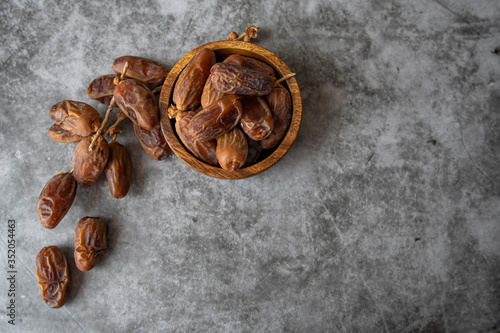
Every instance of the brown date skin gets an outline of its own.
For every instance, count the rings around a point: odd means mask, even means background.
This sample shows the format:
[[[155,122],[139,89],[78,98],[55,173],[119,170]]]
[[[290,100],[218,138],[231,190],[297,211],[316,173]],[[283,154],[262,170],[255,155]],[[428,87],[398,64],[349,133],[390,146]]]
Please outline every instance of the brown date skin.
[[[48,132],[50,138],[55,141],[57,142],[66,143],[73,143],[81,141],[84,138],[70,131],[64,129],[58,124],[53,124],[50,128]]]
[[[66,258],[61,250],[55,246],[49,246],[41,249],[36,258],[36,275],[43,299],[48,306],[52,308],[58,308],[64,305],[68,297],[70,288],[70,281],[69,270]]]
[[[131,174],[132,168],[130,156],[125,146],[124,146],[114,140],[108,144],[109,150],[109,155],[107,163],[104,170],[108,183],[111,195],[115,198],[118,199],[125,197],[130,188],[131,182]]]
[[[260,71],[245,67],[222,62],[223,63],[217,63],[210,69],[210,78],[215,89],[219,90],[221,92],[229,94],[249,95],[254,96],[262,96],[270,93],[276,81],[274,78]]]
[[[117,76],[116,74],[109,74],[98,77],[91,82],[87,90],[87,94],[90,99],[96,100],[103,104],[109,105],[112,98],[114,89],[116,86],[114,81]]]
[[[167,158],[170,153],[170,149],[162,133],[160,125],[151,130],[145,130],[134,123],[134,131],[142,147],[147,154],[156,160],[163,160]]]
[[[64,217],[71,207],[76,195],[77,187],[77,183],[71,173],[61,173],[54,176],[46,183],[39,196],[37,207],[37,213],[39,221],[44,228],[51,229],[56,227]]]
[[[73,175],[78,184],[86,187],[96,181],[105,168],[109,155],[109,149],[107,141],[100,135],[91,151],[88,149],[92,141],[93,137],[92,135],[81,140],[75,149],[73,159]]]
[[[84,217],[78,221],[75,231],[74,238],[75,249],[74,252],[74,257],[77,268],[81,271],[89,271],[98,264],[107,249],[106,230],[106,225],[103,220],[97,217]]]
[[[248,153],[248,144],[246,134],[238,127],[234,127],[232,130],[222,135],[217,138],[216,155],[220,165],[224,170],[235,171],[240,169],[245,164]]]
[[[86,103],[68,100],[64,100],[51,107],[50,114],[51,118],[55,123],[60,125],[64,129],[73,133],[79,136],[86,137],[96,132],[100,127],[102,120],[97,110]]]
[[[114,94],[115,102],[126,116],[135,124],[147,130],[151,130],[159,124],[158,119],[158,105],[155,97],[151,90],[141,82],[131,79],[127,79],[122,81],[114,88]]]
[[[259,144],[265,149],[270,149],[277,145],[285,135],[289,127],[292,115],[291,98],[287,89],[280,85],[273,89],[269,95],[265,96],[265,99],[270,109],[273,116],[273,121],[274,127],[272,133],[266,138],[260,141]]]
[[[229,131],[238,124],[242,115],[242,105],[237,95],[229,95],[215,102],[195,115],[188,125],[188,129],[192,138],[195,140],[204,141],[215,139],[219,136]]]
[[[228,95],[217,90],[213,87],[211,79],[209,77],[206,82],[202,93],[201,100],[201,107],[204,108],[208,107],[211,104]]]
[[[193,111],[184,112],[186,111],[179,111],[176,116],[176,121],[175,126],[176,132],[183,143],[193,155],[202,161],[208,164],[216,166],[218,165],[218,162],[216,154],[216,146],[217,142],[215,139],[206,141],[194,140],[190,134],[188,125],[192,119],[197,113]]]
[[[127,55],[129,56],[123,56],[116,58],[113,62],[113,70],[118,74],[122,74],[126,61],[130,64],[124,77],[137,80],[145,84],[152,89],[158,86],[162,85],[169,71],[164,65],[156,61],[141,57]]]
[[[258,60],[254,58],[243,56],[238,54],[234,54],[227,57],[223,62],[231,64],[245,67],[262,72],[270,76],[275,79],[276,78],[274,69],[270,66],[262,61]]]
[[[188,64],[179,75],[174,87],[172,100],[175,104],[177,109],[183,111],[192,110],[198,106],[201,101],[201,97],[206,81],[210,74],[211,67],[215,64],[216,60],[214,52],[207,48],[202,48],[197,54]]]
[[[264,139],[270,135],[273,129],[273,121],[272,114],[267,104],[262,97],[246,97],[242,99],[243,113],[240,122],[240,124],[243,130],[252,140],[259,141]]]

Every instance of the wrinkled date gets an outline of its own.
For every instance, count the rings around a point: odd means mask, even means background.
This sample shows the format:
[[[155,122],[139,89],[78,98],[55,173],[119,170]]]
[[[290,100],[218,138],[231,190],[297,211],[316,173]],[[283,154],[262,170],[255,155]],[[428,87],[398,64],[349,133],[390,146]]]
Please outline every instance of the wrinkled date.
[[[256,141],[259,141],[264,139],[271,134],[274,125],[271,111],[262,97],[251,97],[246,97],[242,100],[243,112],[240,122],[240,124],[244,132],[252,139]]]
[[[216,145],[217,143],[215,139],[202,141],[193,139],[188,126],[191,121],[196,114],[195,112],[191,111],[187,112],[183,111],[178,111],[175,117],[176,121],[175,126],[177,134],[183,143],[188,149],[194,155],[204,162],[212,165],[217,166],[218,162],[216,154]]]
[[[72,205],[77,192],[77,183],[71,173],[61,173],[54,176],[49,180],[40,193],[37,206],[37,213],[39,221],[46,229],[52,229],[57,226],[66,214]]]
[[[280,86],[274,88],[269,95],[265,96],[266,101],[272,114],[274,127],[270,135],[266,138],[260,141],[259,144],[265,149],[270,149],[277,145],[285,135],[289,127],[292,115],[291,102],[291,98],[287,89],[280,85]]]
[[[115,74],[107,74],[109,75],[104,75],[97,78],[92,81],[87,90],[87,94],[89,98],[99,101],[101,103],[109,105],[112,98],[114,89],[116,86],[114,82],[117,75]]]
[[[226,93],[221,92],[214,88],[212,82],[210,78],[208,78],[203,89],[203,90],[201,98],[201,106],[202,108],[206,108],[218,100],[221,99],[227,95]]]
[[[131,183],[131,172],[132,168],[130,156],[126,148],[118,142],[113,140],[108,144],[109,150],[109,155],[107,163],[104,170],[108,183],[111,195],[116,199],[123,198],[129,191]]]
[[[204,141],[215,139],[219,136],[229,131],[238,124],[242,115],[242,106],[238,95],[229,95],[211,104],[205,109],[196,114],[188,124],[188,129],[193,139]]]
[[[75,261],[77,268],[81,271],[89,271],[99,262],[107,249],[106,230],[106,225],[102,219],[95,217],[85,217],[78,221],[75,231],[74,238],[75,249],[74,254]]]
[[[244,56],[237,54],[233,54],[226,58],[223,62],[231,64],[245,67],[262,72],[270,76],[274,79],[276,78],[274,69],[270,66],[263,62],[253,58]]]
[[[201,97],[206,81],[210,74],[210,70],[216,61],[216,57],[213,51],[207,48],[202,48],[197,54],[188,64],[179,75],[174,87],[172,99],[177,109],[182,111],[191,110],[200,104]]]
[[[241,66],[235,65],[228,63],[217,63],[210,69],[210,78],[215,89],[228,94],[234,94],[258,96],[266,95],[270,93],[276,81],[270,76],[260,71]]]
[[[78,184],[86,187],[96,181],[106,165],[109,155],[109,149],[107,141],[101,136],[98,137],[94,147],[91,151],[88,149],[92,141],[93,136],[87,137],[81,140],[75,149],[73,159],[73,175]]]
[[[55,246],[48,246],[41,249],[36,258],[36,275],[43,299],[47,305],[53,308],[58,308],[64,305],[68,297],[70,288],[70,279],[68,266],[66,258],[60,249]]]
[[[86,103],[68,100],[64,100],[51,107],[50,114],[52,120],[62,128],[79,136],[86,137],[96,132],[100,127],[102,120],[97,110]]]
[[[134,123],[147,130],[151,130],[158,125],[158,105],[155,97],[151,90],[142,83],[132,79],[127,79],[120,82],[114,89],[114,95],[115,101],[124,114]]]
[[[152,89],[158,86],[162,85],[168,73],[168,69],[160,63],[146,58],[134,56],[122,56],[115,59],[113,63],[113,69],[117,74],[122,74],[125,65],[128,61],[129,66],[124,77],[137,80],[145,84]]]
[[[66,143],[73,143],[81,141],[84,138],[70,131],[64,129],[58,124],[53,124],[50,128],[48,133],[50,138],[55,141],[57,142]]]
[[[216,153],[219,164],[225,170],[235,171],[241,168],[246,163],[248,152],[248,144],[246,136],[239,127],[234,127],[232,130],[222,135],[217,138]]]
[[[170,149],[162,133],[160,125],[157,126],[151,130],[145,130],[134,123],[134,131],[142,147],[147,154],[156,160],[162,160],[168,157],[170,153]]]

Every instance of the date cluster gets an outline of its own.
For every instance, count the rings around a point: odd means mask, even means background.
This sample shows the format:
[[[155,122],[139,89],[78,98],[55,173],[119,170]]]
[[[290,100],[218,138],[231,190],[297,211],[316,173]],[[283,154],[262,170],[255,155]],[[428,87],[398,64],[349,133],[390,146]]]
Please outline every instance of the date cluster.
[[[74,152],[71,171],[58,173],[46,183],[39,196],[37,207],[37,217],[42,226],[48,229],[54,229],[66,215],[74,201],[78,186],[88,186],[97,181],[101,174],[105,174],[111,195],[118,199],[125,197],[130,189],[132,169],[130,155],[125,146],[119,143],[116,138],[121,131],[116,125],[124,119],[128,119],[133,123],[136,136],[146,153],[156,160],[162,160],[169,156],[170,150],[160,129],[157,100],[155,94],[163,83],[168,73],[167,67],[159,63],[145,58],[133,56],[123,56],[114,60],[113,65],[114,74],[103,75],[93,80],[87,90],[88,98],[109,106],[103,121],[95,108],[84,102],[65,100],[56,103],[50,110],[50,116],[54,123],[49,130],[49,136],[55,141],[65,143],[77,143]],[[68,297],[70,288],[70,279],[67,258],[57,246],[48,246],[41,249],[36,258],[36,274],[43,299],[48,306],[58,308],[64,305]],[[107,248],[106,234],[107,228],[102,218],[87,216],[77,222],[74,237],[74,260],[77,268],[81,271],[89,271],[100,261]],[[114,107],[118,107],[117,121],[109,128],[106,123],[110,112]],[[106,134],[113,138],[108,142],[105,138]]]
[[[175,131],[185,146],[197,159],[214,166],[219,166],[225,170],[234,171],[256,163],[262,151],[276,146],[285,135],[289,127],[292,114],[290,92],[277,80],[275,70],[266,63],[254,58],[237,54],[232,54],[219,60],[210,48],[202,48],[181,72],[174,86],[171,105],[168,110],[169,119],[175,119]]]

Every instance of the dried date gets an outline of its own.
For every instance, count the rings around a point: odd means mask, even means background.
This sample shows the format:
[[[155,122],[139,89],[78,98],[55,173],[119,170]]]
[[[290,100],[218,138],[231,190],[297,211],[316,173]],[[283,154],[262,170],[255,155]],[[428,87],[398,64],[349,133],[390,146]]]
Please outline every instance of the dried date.
[[[74,257],[77,268],[81,271],[89,271],[98,264],[107,249],[106,230],[106,225],[102,219],[97,217],[84,217],[78,221],[75,231],[74,238],[75,251],[74,249]]]
[[[259,141],[264,139],[270,135],[273,129],[273,120],[271,111],[263,98],[250,96],[243,99],[242,98],[243,112],[240,122],[240,124],[243,130],[252,140]]]
[[[216,154],[216,145],[217,143],[215,139],[203,141],[193,139],[189,130],[189,124],[192,119],[196,114],[194,111],[184,112],[186,111],[179,111],[175,116],[176,120],[175,127],[177,133],[179,137],[187,149],[195,156],[202,161],[211,165],[217,166],[218,162]]]
[[[104,75],[97,78],[92,81],[87,90],[87,94],[90,99],[96,100],[103,104],[109,105],[111,100],[113,97],[113,92],[116,85],[114,82],[117,76],[116,74],[107,74],[109,75]]]
[[[77,192],[77,183],[71,173],[61,173],[54,176],[46,183],[39,196],[37,207],[37,213],[39,221],[44,228],[51,229],[56,227],[67,213],[72,205]]]
[[[114,90],[114,95],[115,101],[124,114],[134,123],[147,130],[151,130],[158,125],[158,105],[155,97],[151,90],[142,83],[132,79],[121,80]]]
[[[257,96],[266,95],[270,93],[276,81],[270,76],[260,71],[241,66],[235,65],[228,63],[217,63],[210,69],[210,78],[214,87],[221,92],[229,94],[233,94]]]
[[[134,123],[134,131],[142,147],[147,154],[156,160],[162,160],[167,158],[170,153],[170,149],[162,133],[160,125],[157,126],[151,130],[145,130]]]
[[[224,170],[235,171],[240,169],[246,163],[248,152],[248,144],[246,136],[242,130],[238,127],[234,127],[232,130],[222,135],[217,138],[216,154],[219,164]]]
[[[292,115],[291,98],[287,89],[280,85],[280,86],[274,88],[269,95],[265,96],[265,99],[272,113],[274,126],[270,135],[266,138],[260,141],[259,144],[265,149],[270,149],[277,145],[285,135],[289,127]]]
[[[107,163],[104,170],[108,183],[111,195],[116,199],[123,198],[129,191],[131,183],[131,174],[132,168],[130,156],[125,146],[122,145],[113,139],[108,145],[109,149],[109,155]]]
[[[122,74],[124,69],[125,63],[130,63],[126,72],[125,77],[137,80],[145,84],[152,89],[158,86],[162,85],[168,73],[168,69],[161,63],[146,58],[135,56],[123,56],[116,58],[113,62],[113,70],[118,74]]]
[[[66,258],[61,250],[55,246],[49,246],[41,249],[36,258],[36,275],[43,299],[48,306],[54,308],[58,308],[64,305],[68,297],[70,288],[70,281],[69,270]]]
[[[276,77],[274,69],[270,66],[262,61],[250,57],[244,56],[238,54],[234,54],[227,57],[223,62],[231,64],[245,67],[262,72],[270,76],[275,79]]]
[[[192,110],[199,105],[201,101],[201,97],[206,81],[210,74],[211,67],[215,64],[216,60],[214,52],[207,48],[202,48],[181,72],[175,84],[172,99],[177,109],[183,111]]]
[[[95,182],[103,171],[109,156],[109,149],[107,141],[101,136],[98,137],[92,150],[88,150],[93,138],[92,136],[91,136],[85,138],[79,142],[75,149],[73,159],[73,175],[78,184],[83,186],[87,186]]]
[[[97,110],[86,103],[68,100],[64,100],[54,105],[50,110],[51,119],[62,128],[79,136],[85,137],[91,135],[97,131],[101,124],[102,120]]]
[[[208,107],[211,104],[228,95],[224,93],[219,91],[213,87],[212,82],[210,78],[208,78],[206,82],[202,93],[201,100],[201,107],[204,108]]]
[[[242,114],[242,105],[237,95],[229,95],[215,102],[195,115],[187,126],[191,136],[195,140],[206,141],[214,139],[230,130],[237,125],[241,118]]]
[[[58,124],[53,124],[50,128],[48,132],[50,138],[55,141],[57,142],[66,143],[73,143],[81,141],[84,138],[70,131],[64,129]]]

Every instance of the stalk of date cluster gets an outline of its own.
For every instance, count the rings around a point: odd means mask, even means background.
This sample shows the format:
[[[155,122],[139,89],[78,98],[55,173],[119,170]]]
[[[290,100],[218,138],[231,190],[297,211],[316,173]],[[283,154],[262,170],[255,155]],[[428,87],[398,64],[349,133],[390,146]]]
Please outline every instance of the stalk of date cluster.
[[[8,286],[7,295],[8,303],[6,312],[9,324],[15,325],[16,313],[16,281],[17,277],[16,262],[16,241],[15,237],[16,235],[15,231],[16,227],[16,221],[9,219],[7,226],[7,274]]]

